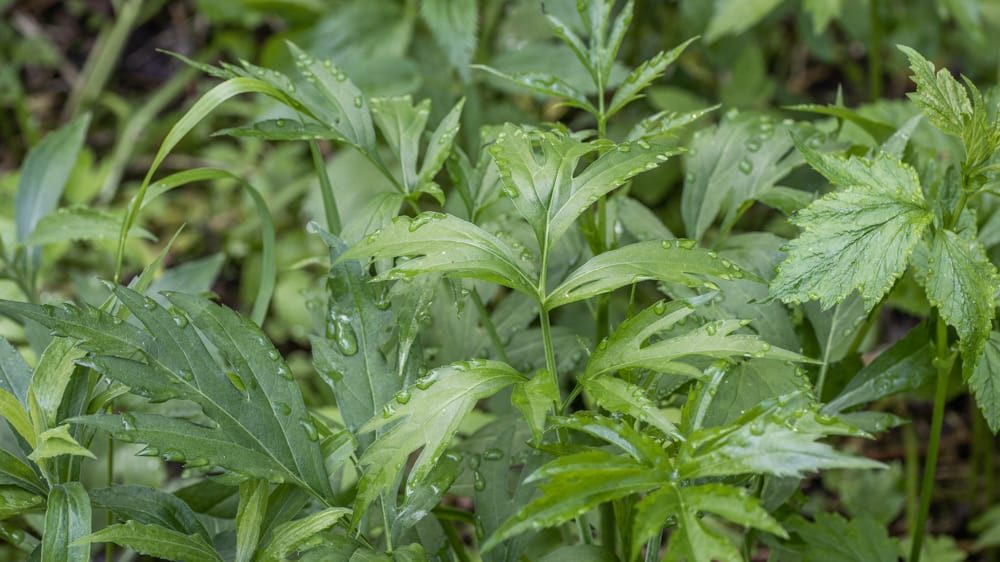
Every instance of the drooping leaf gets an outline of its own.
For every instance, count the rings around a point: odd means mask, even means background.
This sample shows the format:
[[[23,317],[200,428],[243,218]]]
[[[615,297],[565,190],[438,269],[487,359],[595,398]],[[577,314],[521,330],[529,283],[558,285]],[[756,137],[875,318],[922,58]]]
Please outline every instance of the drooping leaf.
[[[681,212],[689,238],[700,240],[719,215],[723,214],[723,224],[729,227],[735,222],[743,205],[764,193],[801,163],[801,158],[795,153],[789,133],[796,127],[774,121],[770,116],[749,112],[729,112],[718,127],[696,132],[685,158],[686,177],[681,202]]]
[[[737,279],[749,276],[743,269],[727,260],[721,259],[714,252],[696,247],[694,240],[665,240],[634,243],[593,257],[570,274],[561,285],[552,291],[545,301],[545,307],[549,309],[592,297],[640,281],[653,280],[668,283],[676,283],[691,287],[717,288],[716,284],[705,278]]]
[[[833,435],[847,435],[862,436],[864,433],[834,417],[821,414],[805,403],[801,396],[788,395],[766,402],[748,411],[729,425],[698,430],[682,443],[677,456],[678,473],[684,479],[739,475],[751,473],[801,477],[807,472],[830,468],[879,468],[882,464],[869,459],[847,455],[817,440]]]
[[[393,401],[388,402],[382,415],[375,417],[363,426],[360,431],[373,431],[389,424],[394,424],[367,449],[359,462],[364,468],[353,518],[357,521],[375,498],[389,489],[413,452],[423,448],[412,465],[407,481],[407,487],[411,488],[426,476],[458,430],[461,421],[472,409],[477,401],[488,397],[508,386],[525,380],[522,376],[504,363],[492,361],[474,360],[441,367],[431,371],[412,386],[401,390]]]
[[[33,452],[27,458],[38,463],[43,460],[64,455],[74,455],[83,456],[93,459],[97,458],[90,450],[80,444],[70,435],[68,423],[44,431],[37,435],[37,445]]]
[[[784,537],[788,537],[778,522],[760,505],[759,501],[742,489],[720,484],[707,484],[683,487],[671,483],[648,495],[636,506],[636,528],[633,535],[632,558],[639,556],[641,546],[664,527],[671,518],[676,522],[677,530],[671,534],[664,560],[671,561],[690,560],[738,560],[741,556],[728,539],[703,521],[701,514],[706,513],[717,515],[734,523],[755,528]]]
[[[344,515],[349,514],[350,510],[345,508],[331,507],[299,519],[282,524],[275,529],[268,544],[253,558],[254,562],[279,562],[291,555],[317,534],[335,525]]]
[[[918,278],[925,287],[930,304],[939,310],[942,319],[955,328],[960,338],[960,348],[963,361],[963,374],[966,381],[972,375],[978,360],[989,337],[995,312],[994,294],[997,269],[988,258],[982,245],[975,239],[963,237],[950,230],[938,230],[932,235],[926,264],[918,263]]]
[[[77,542],[89,548],[89,544],[97,542],[111,542],[131,549],[144,555],[171,560],[183,560],[187,562],[223,562],[223,559],[208,542],[198,534],[191,535],[153,524],[143,524],[133,520],[122,524],[111,525],[99,531],[80,538]]]
[[[755,25],[781,4],[781,0],[716,0],[712,18],[705,33],[706,41],[711,42],[726,35],[735,35],[743,32]]]
[[[42,537],[40,562],[90,562],[91,549],[89,543],[79,544],[77,540],[89,534],[91,530],[91,509],[90,500],[82,484],[76,482],[55,485],[49,493]]]
[[[532,228],[540,248],[551,248],[560,238],[592,204],[636,175],[655,168],[677,151],[655,145],[643,140],[624,143],[604,152],[581,172],[576,173],[577,165],[583,156],[604,147],[601,143],[584,143],[562,133],[537,130],[528,130],[507,123],[490,150],[497,165],[505,193]]]
[[[820,511],[816,514],[814,523],[796,517],[785,523],[791,534],[797,535],[804,545],[797,548],[807,560],[818,562],[854,562],[860,560],[875,562],[894,562],[898,561],[896,541],[888,536],[887,529],[865,514],[849,521],[837,514]]]
[[[1000,380],[997,375],[1000,371],[1000,333],[992,331],[983,347],[982,353],[977,360],[972,373],[968,380],[968,384],[974,395],[977,403],[992,432],[996,434],[1000,429]]]
[[[89,207],[73,206],[60,209],[41,218],[25,242],[26,245],[43,245],[80,240],[113,240],[118,238],[122,221],[121,218],[105,211]],[[142,228],[134,227],[132,232],[142,238],[151,240],[155,238],[151,233]]]
[[[469,66],[472,61],[477,40],[478,23],[476,2],[455,2],[447,0],[428,0],[421,3],[421,15],[431,31],[436,41],[445,52],[451,65],[466,83],[469,78]]]
[[[930,383],[937,371],[933,365],[934,351],[925,329],[915,327],[907,336],[898,341],[863,368],[852,378],[838,396],[823,406],[821,412],[825,414],[837,414],[854,406],[874,401],[897,393],[915,390]]]
[[[683,360],[695,357],[725,358],[739,356],[797,361],[808,360],[798,354],[775,347],[755,335],[733,333],[746,324],[737,320],[715,321],[687,330],[672,331],[681,326],[694,312],[694,307],[704,301],[704,297],[688,301],[659,302],[623,322],[592,354],[586,368],[586,378],[627,368],[644,368],[663,373],[672,373],[697,378],[701,377],[701,371]],[[670,333],[669,337],[653,338],[665,332]]]
[[[211,538],[204,526],[190,507],[175,495],[156,489],[135,485],[118,485],[108,488],[103,488],[89,491],[94,506],[112,511],[124,520],[133,520],[143,524],[160,526],[187,535],[197,535],[208,542]]]
[[[441,456],[424,479],[416,485],[406,498],[405,503],[399,510],[393,525],[394,543],[398,540],[404,532],[408,531],[423,519],[440,503],[443,496],[448,493],[456,479],[462,471],[462,455],[448,451]]]
[[[787,302],[818,300],[824,309],[843,300],[854,290],[859,290],[867,311],[874,307],[905,269],[910,255],[933,216],[924,199],[916,172],[898,159],[882,154],[871,160],[853,157],[847,160],[822,154],[799,142],[798,147],[812,166],[834,184],[846,189],[827,195],[799,213],[792,222],[803,228],[802,234],[788,245],[788,257],[780,267],[771,287],[771,296]]]
[[[401,263],[376,279],[389,279],[406,278],[420,273],[439,272],[458,277],[467,277],[498,283],[530,295],[536,293],[531,264],[520,258],[508,244],[474,224],[450,215],[434,212],[427,212],[412,218],[402,216],[394,218],[391,225],[375,233],[348,249],[337,260],[341,262],[371,257],[390,258],[405,256],[420,256]]]
[[[81,341],[80,345],[93,355],[81,361],[100,373],[130,387],[133,392],[155,400],[186,399],[196,403],[215,425],[210,427],[150,414],[136,414],[84,416],[73,421],[104,428],[120,439],[144,442],[163,455],[195,465],[216,465],[240,474],[296,483],[322,499],[330,492],[313,424],[308,418],[302,397],[287,365],[258,327],[235,312],[197,297],[175,293],[166,295],[172,305],[169,311],[148,297],[118,285],[111,290],[142,326],[124,323],[99,309],[41,307],[22,303],[0,302],[0,308],[31,319]],[[225,368],[218,363],[207,347],[209,342],[224,360]]]
[[[601,450],[593,450],[561,457],[536,472],[534,477],[549,477],[547,481],[539,485],[541,495],[525,506],[513,517],[508,520],[482,544],[483,551],[489,551],[503,541],[527,531],[558,525],[586,512],[604,502],[653,489],[669,481],[669,468],[653,468],[626,456],[615,455]]]

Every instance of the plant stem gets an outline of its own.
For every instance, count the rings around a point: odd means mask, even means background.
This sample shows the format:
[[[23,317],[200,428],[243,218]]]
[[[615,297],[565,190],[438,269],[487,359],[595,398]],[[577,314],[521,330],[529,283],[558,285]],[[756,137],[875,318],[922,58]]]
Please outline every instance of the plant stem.
[[[944,411],[947,395],[948,379],[952,364],[949,355],[947,325],[939,315],[935,314],[936,332],[936,351],[935,364],[938,369],[930,434],[920,494],[920,504],[917,520],[912,530],[912,544],[909,562],[919,562],[925,531],[925,526],[929,511],[935,480],[936,467],[943,424]]]
[[[902,427],[904,452],[904,476],[906,500],[906,521],[913,521],[917,520],[919,509],[919,449],[918,440],[915,429],[911,423]]]
[[[600,519],[600,537],[601,543],[605,551],[614,558],[616,551],[617,529],[613,502],[605,502],[599,507]]]
[[[659,558],[659,554],[662,530],[647,541],[645,554],[644,558],[644,562],[656,562]]]
[[[880,0],[869,0],[870,32],[870,40],[868,62],[869,77],[868,75],[870,100],[874,102],[880,100],[882,93],[882,86],[881,82],[882,72],[881,64],[882,42],[882,27],[881,14],[879,8]]]
[[[553,380],[553,384],[555,388],[559,388],[559,381],[554,351],[554,347],[552,341],[550,319],[548,310],[541,308],[540,313],[540,319],[546,362],[546,368]],[[558,408],[560,404],[555,404],[554,407]]]
[[[452,551],[455,555],[458,562],[473,562],[465,547],[461,537],[456,530],[454,523],[446,521],[440,521],[441,526],[445,534]]]
[[[311,140],[309,144],[311,154],[317,177],[319,181],[322,197],[327,228],[331,232],[339,235],[342,229],[337,205],[334,193],[329,178],[324,160],[317,141]]]

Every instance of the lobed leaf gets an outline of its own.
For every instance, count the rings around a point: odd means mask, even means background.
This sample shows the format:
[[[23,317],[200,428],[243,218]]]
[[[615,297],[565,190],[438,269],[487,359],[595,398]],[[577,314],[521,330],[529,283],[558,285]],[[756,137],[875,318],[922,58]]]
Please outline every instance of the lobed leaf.
[[[825,309],[843,300],[854,290],[859,290],[867,311],[874,307],[905,269],[910,255],[933,216],[924,199],[916,172],[911,167],[884,153],[871,160],[853,157],[845,159],[824,155],[799,142],[798,147],[811,165],[833,183],[846,189],[827,195],[800,212],[792,221],[803,229],[803,233],[788,244],[788,256],[779,268],[771,287],[771,296],[792,303],[817,299]]]

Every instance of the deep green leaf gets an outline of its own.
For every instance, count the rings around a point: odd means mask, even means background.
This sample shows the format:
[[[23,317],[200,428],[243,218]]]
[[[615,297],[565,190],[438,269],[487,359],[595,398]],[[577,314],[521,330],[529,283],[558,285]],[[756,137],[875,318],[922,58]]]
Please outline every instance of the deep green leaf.
[[[143,524],[160,526],[187,535],[197,535],[209,542],[210,537],[204,526],[190,507],[175,495],[143,486],[131,485],[117,485],[109,488],[98,489],[90,491],[91,500],[95,506],[112,511],[122,519],[133,520]]]
[[[476,1],[456,2],[449,0],[425,0],[421,5],[421,15],[431,31],[436,41],[445,52],[451,65],[459,74],[464,82],[469,81],[469,65],[471,64],[476,46],[478,22]]]
[[[639,386],[608,375],[584,378],[581,384],[599,405],[610,412],[621,412],[656,428],[668,436],[676,436],[676,427],[649,397],[646,391]]]
[[[45,503],[44,497],[18,487],[0,484],[0,522],[40,506]]]
[[[333,526],[345,515],[350,513],[350,509],[331,507],[299,519],[282,524],[275,529],[269,543],[253,557],[254,562],[279,562],[291,555],[317,534]]]
[[[916,172],[909,166],[884,153],[872,160],[853,157],[847,160],[822,154],[799,142],[799,149],[814,168],[844,190],[831,193],[800,212],[793,222],[804,229],[802,234],[788,245],[788,257],[780,267],[771,287],[771,295],[787,302],[818,300],[824,309],[841,301],[857,288],[868,311],[877,304],[905,269],[910,255],[933,216],[924,199]]]
[[[669,462],[661,443],[649,435],[636,429],[630,424],[620,419],[615,419],[590,411],[577,411],[570,415],[553,418],[550,427],[556,429],[566,428],[581,432],[611,444],[640,462],[653,466],[665,465]],[[561,458],[547,465],[528,478],[534,480],[540,477],[547,477],[564,470]],[[575,470],[576,464],[570,463],[570,467]]]
[[[812,384],[802,368],[786,361],[770,359],[756,359],[751,361],[742,362],[730,368],[716,390],[707,409],[703,422],[704,427],[727,425],[734,421],[744,412],[763,402],[796,392],[811,393]]]
[[[764,403],[746,412],[730,425],[703,429],[696,432],[683,442],[678,453],[678,470],[681,478],[687,479],[756,473],[801,477],[807,472],[830,468],[877,468],[883,465],[873,460],[848,455],[816,440],[833,435],[847,435],[860,436],[864,433],[834,417],[821,414],[805,404],[801,396],[788,395]]]
[[[528,425],[531,429],[533,438],[539,444],[546,427],[547,416],[559,409],[560,392],[552,376],[547,370],[541,369],[530,380],[517,384],[514,388],[511,399],[512,404],[521,411]]]
[[[784,537],[788,537],[777,521],[760,505],[759,500],[742,489],[720,484],[704,484],[699,486],[681,487],[669,484],[648,495],[635,508],[635,528],[632,547],[632,558],[637,557],[643,544],[667,525],[670,519],[675,520],[678,529],[671,534],[664,560],[672,561],[679,560],[740,560],[740,555],[726,537],[703,522],[702,513],[711,513],[737,524],[758,529]]]
[[[865,514],[849,521],[834,513],[818,512],[815,517],[815,522],[809,522],[801,518],[795,518],[786,522],[787,529],[799,537],[803,544],[800,551],[807,560],[817,562],[855,562],[861,560],[876,562],[894,562],[898,561],[896,541],[888,536],[887,529]]]
[[[73,206],[58,210],[41,218],[26,241],[25,245],[42,245],[81,240],[115,240],[119,237],[122,219],[108,212],[89,207]],[[156,238],[143,228],[133,227],[133,233],[144,239],[151,240]]]
[[[697,132],[685,157],[686,176],[681,202],[681,210],[688,236],[700,240],[719,215],[723,214],[723,224],[729,227],[736,221],[744,204],[764,193],[801,163],[801,158],[795,153],[789,133],[794,127],[781,122],[776,122],[769,116],[755,112],[729,112],[718,127]]]
[[[39,495],[43,496],[47,495],[47,486],[24,460],[5,450],[0,449],[0,485],[7,485],[16,486]]]
[[[995,311],[994,295],[997,270],[987,256],[983,247],[977,240],[963,237],[950,230],[940,230],[934,232],[930,242],[926,266],[922,262],[918,266],[918,278],[925,287],[930,304],[939,310],[942,319],[955,328],[959,336],[964,378],[969,380],[989,338]]]
[[[824,405],[821,411],[826,414],[837,414],[854,406],[874,401],[897,393],[915,390],[932,382],[937,370],[932,363],[934,355],[933,347],[929,341],[926,329],[919,327],[911,330],[909,334],[894,344],[856,374],[835,399]]]
[[[811,302],[805,304],[804,309],[815,335],[820,348],[820,358],[827,366],[843,359],[851,349],[858,332],[867,318],[866,310],[859,294],[855,292],[837,304],[825,310],[817,303]]]
[[[917,91],[907,95],[937,128],[956,137],[962,138],[966,120],[972,116],[973,108],[965,89],[950,73],[947,69],[940,69],[935,73],[934,65],[916,51],[906,46],[900,45],[897,47],[906,54],[909,60],[911,69],[915,73],[910,77],[917,85]]]
[[[129,521],[123,524],[112,525],[82,538],[76,542],[86,545],[97,542],[111,542],[131,549],[144,555],[171,560],[182,560],[186,562],[224,562],[221,556],[198,534],[190,535],[156,525],[139,523],[135,521]]]
[[[405,503],[399,510],[393,525],[394,542],[398,542],[401,535],[412,528],[422,519],[428,516],[432,509],[439,505],[444,495],[449,492],[453,483],[462,471],[462,455],[446,451],[438,460],[424,479],[416,485],[406,498]]]
[[[55,485],[49,493],[45,516],[41,547],[41,562],[90,562],[91,549],[89,543],[79,544],[77,540],[91,533],[91,509],[90,500],[82,484],[78,482]]]
[[[474,360],[441,367],[429,372],[412,386],[401,390],[393,401],[387,403],[382,415],[374,418],[362,427],[361,431],[373,431],[389,424],[394,424],[368,448],[359,461],[365,469],[361,479],[354,519],[358,520],[373,500],[380,494],[389,490],[412,453],[423,448],[412,465],[407,481],[408,491],[424,479],[457,432],[463,419],[481,399],[487,398],[503,388],[525,380],[522,376],[504,363],[492,361]]]
[[[998,376],[1000,372],[1000,333],[993,331],[985,343],[982,353],[977,360],[972,374],[968,380],[968,384],[974,395],[977,403],[992,432],[996,434],[1000,429],[1000,380]]]
[[[885,141],[893,135],[896,131],[895,127],[888,123],[871,119],[862,115],[856,110],[839,105],[799,104],[786,107],[787,109],[835,117],[839,120],[847,121],[856,125],[870,135],[875,141],[880,143]]]
[[[528,294],[535,294],[536,290],[530,263],[518,256],[508,244],[478,226],[453,216],[435,212],[426,212],[412,219],[404,216],[395,217],[391,224],[351,247],[338,258],[338,262],[372,257],[391,258],[406,256],[421,256],[401,263],[377,278],[381,280],[407,278],[419,273],[440,272],[458,277],[467,277],[498,283]]]
[[[715,252],[696,247],[694,240],[665,240],[634,243],[593,257],[570,274],[545,300],[545,308],[550,309],[605,293],[621,287],[642,281],[653,280],[668,283],[676,283],[691,287],[706,287],[717,290],[717,285],[705,277],[729,280],[752,276],[730,261],[718,258]]]

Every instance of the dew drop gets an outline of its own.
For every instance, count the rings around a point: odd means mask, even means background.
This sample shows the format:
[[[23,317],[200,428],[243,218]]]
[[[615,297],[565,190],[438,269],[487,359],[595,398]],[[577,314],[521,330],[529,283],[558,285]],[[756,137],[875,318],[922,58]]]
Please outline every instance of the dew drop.
[[[288,415],[292,412],[291,406],[286,403],[282,402],[276,402],[274,405],[276,410],[283,415]]]
[[[317,441],[319,437],[318,431],[311,421],[303,419],[298,422],[305,432],[307,437],[311,441]]]
[[[194,378],[194,374],[191,370],[183,369],[178,372],[181,379],[188,382],[192,381]]]
[[[481,473],[477,470],[473,471],[474,482],[474,486],[475,490],[479,491],[483,491],[486,487],[486,483],[485,479]]]
[[[409,390],[404,388],[395,394],[395,401],[401,405],[405,405],[409,402],[411,398],[411,394]]]
[[[231,372],[226,372],[225,375],[229,380],[234,387],[241,392],[245,393],[247,392],[247,388],[244,382],[237,373]]]
[[[503,450],[498,448],[489,448],[484,451],[482,455],[483,460],[487,460],[494,461],[503,459],[504,455]]]
[[[156,301],[148,297],[144,297],[143,304],[144,308],[151,311],[156,309],[158,305],[157,305]]]
[[[738,169],[744,174],[749,175],[753,170],[753,163],[747,158],[743,158],[738,165]]]
[[[180,451],[176,449],[168,449],[162,453],[162,457],[164,461],[173,462],[183,462],[186,460],[186,456]]]

